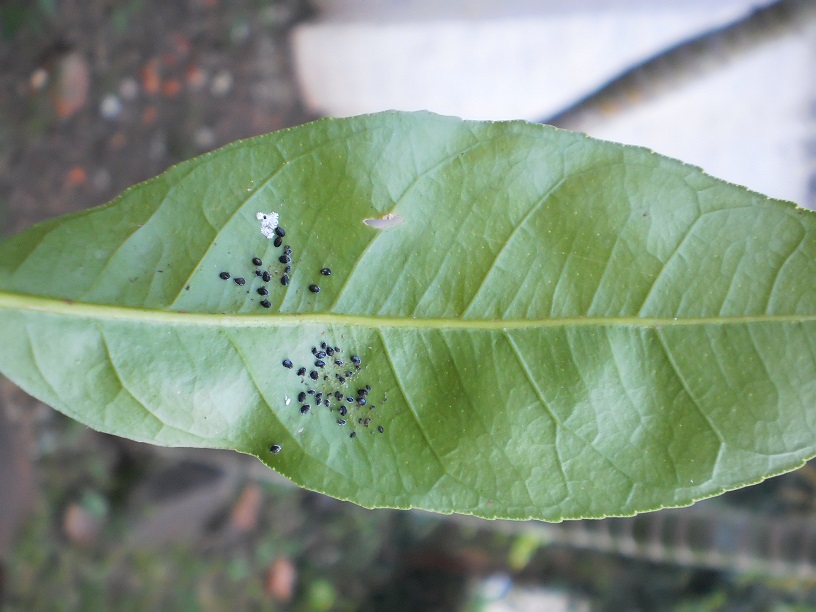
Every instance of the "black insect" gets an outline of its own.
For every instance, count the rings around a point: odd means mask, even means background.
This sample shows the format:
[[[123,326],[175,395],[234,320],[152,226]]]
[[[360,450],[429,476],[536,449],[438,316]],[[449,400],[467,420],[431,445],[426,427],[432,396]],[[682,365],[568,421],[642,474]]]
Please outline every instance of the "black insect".
[[[262,266],[263,264],[262,260],[260,258],[256,257],[255,257],[253,258],[252,259],[252,263],[256,266]]]
[[[265,287],[261,287],[257,289],[257,293],[260,295],[264,296],[268,295],[268,291]]]
[[[293,366],[292,361],[287,358],[282,361],[282,365],[286,368],[287,368],[291,369]]]
[[[283,250],[285,255],[290,255],[292,254],[292,250],[290,246],[288,245],[284,245],[284,249]]]
[[[298,399],[299,402],[304,402],[306,398],[306,393],[302,391],[298,394],[297,400]]]
[[[339,410],[340,415],[342,416],[346,416],[347,412],[347,410],[346,406],[341,406]]]
[[[362,388],[360,389],[358,389],[357,392],[358,396],[366,396],[368,392],[368,389]]]
[[[319,377],[319,373],[313,370],[312,370],[309,375],[312,380],[317,380]]]
[[[325,362],[319,359],[314,362],[315,367],[322,368],[325,366]]]
[[[351,356],[351,360],[355,365],[359,365],[361,364],[361,360],[358,356],[354,355]]]
[[[280,263],[287,264],[291,262],[291,260],[289,256],[287,255],[281,255],[279,258]]]
[[[284,237],[286,234],[285,230],[281,227],[279,226],[275,228],[275,234],[279,237]]]
[[[300,410],[301,414],[305,414],[309,412],[310,410],[310,406],[305,404],[301,406]]]
[[[311,351],[313,355],[316,355],[318,351],[317,347],[312,347]]]
[[[326,358],[327,354],[326,352],[322,351],[318,351],[315,355],[318,359],[322,359]]]
[[[319,403],[322,401],[323,395],[321,392],[317,392],[315,396],[315,400],[318,404]]]
[[[271,278],[271,276],[268,271],[264,271],[262,274],[262,280],[265,282],[270,282]]]
[[[322,342],[320,345],[321,348],[325,350],[326,349],[328,348],[326,342]]]
[[[366,391],[371,391],[371,386],[368,384],[366,384],[365,387]]]
[[[338,359],[334,362],[336,366],[341,366],[343,365],[343,361],[339,359]]]
[[[290,278],[288,274],[284,273],[280,278],[280,281],[283,286],[287,286],[290,282]]]
[[[226,272],[221,272],[219,275],[220,278],[224,280],[226,280],[230,278],[230,273]]]
[[[314,395],[315,394],[315,390],[313,389],[308,389],[307,393],[310,395]]]
[[[286,265],[284,269],[284,272],[288,274],[289,273],[291,272],[291,267],[290,265]]]
[[[329,399],[327,398],[323,400],[325,401],[323,402],[325,407],[329,407],[330,403]]]
[[[370,423],[371,419],[369,418],[365,418],[363,421],[363,425],[366,427],[368,427]]]
[[[355,438],[356,436],[356,432],[351,432],[349,437],[351,438]]]
[[[258,269],[255,270],[255,275],[259,277],[262,276],[262,270]]]
[[[311,291],[313,293],[318,293],[320,292],[320,288],[319,286],[315,284],[311,284],[310,286],[309,284],[309,291]]]
[[[379,433],[383,433],[384,431],[384,430],[383,426],[378,426],[378,428],[377,428]]]
[[[344,384],[346,382],[346,378],[339,375],[338,380],[341,384]]]
[[[367,401],[364,397],[358,397],[357,400],[357,404],[361,406],[366,405]]]
[[[338,419],[337,424],[340,425],[346,425],[346,420],[344,419]]]
[[[334,394],[335,399],[339,401],[342,401],[343,397],[343,395],[340,391],[336,391]]]
[[[351,397],[347,397],[345,398],[348,403],[353,403],[354,401],[355,400]]]
[[[306,373],[306,368],[304,367],[302,367],[297,370],[297,374],[300,376],[304,376]]]
[[[265,308],[269,308],[271,307],[271,303],[267,300],[265,299],[260,302],[260,305]]]
[[[274,239],[273,243],[276,248],[281,246],[282,242],[282,238],[278,236]]]
[[[233,279],[236,285],[242,286],[245,285],[246,282],[244,278],[240,277],[236,277]]]
[[[275,444],[274,444],[270,446],[269,451],[273,454],[278,454],[282,449],[281,445]]]
[[[334,352],[334,350],[331,346],[327,346],[329,347],[326,347],[326,351],[327,355],[332,356],[333,356]]]
[[[335,346],[334,349],[334,350],[336,353],[340,353],[341,351],[341,349],[340,348]]]
[[[332,274],[332,273],[331,269],[327,268],[322,268],[320,271],[321,274],[325,276],[328,276]]]

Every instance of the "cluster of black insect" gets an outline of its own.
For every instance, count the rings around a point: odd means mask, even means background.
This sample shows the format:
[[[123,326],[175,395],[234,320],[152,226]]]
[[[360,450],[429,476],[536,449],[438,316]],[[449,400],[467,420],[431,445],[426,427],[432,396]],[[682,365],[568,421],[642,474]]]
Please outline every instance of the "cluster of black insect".
[[[288,357],[282,361],[282,367],[293,370],[305,387],[297,394],[297,405],[301,414],[306,415],[314,410],[321,409],[336,414],[336,423],[340,426],[349,425],[356,430],[349,433],[349,438],[356,438],[360,427],[368,429],[374,418],[376,405],[372,403],[372,388],[370,384],[359,384],[357,380],[362,369],[362,359],[355,354],[345,358],[340,347],[321,342],[319,346],[314,346],[311,350],[310,365],[300,365],[296,368],[294,363]],[[279,445],[273,445],[269,451],[275,453],[280,451]],[[375,428],[380,433],[384,433],[384,427],[380,425]],[[355,391],[348,390],[359,385]]]
[[[278,226],[275,230],[276,236],[273,243],[275,247],[282,247],[282,253],[277,260],[284,265],[280,278],[281,285],[287,286],[290,281],[292,254],[292,248],[288,245],[283,245],[283,238],[286,234],[285,230]],[[265,297],[269,295],[269,290],[266,286],[272,279],[269,269],[264,269],[264,265],[262,259],[257,256],[251,258],[251,262],[255,268],[254,272],[255,276],[260,278],[264,284],[256,289],[256,293],[263,298],[258,304],[264,308],[270,308],[272,303]],[[219,273],[219,277],[224,280],[232,279],[235,284],[239,286],[244,286],[247,281],[243,276],[233,276],[230,272],[224,271]]]
[[[281,285],[288,286],[290,282],[291,267],[293,255],[290,245],[283,245],[283,239],[287,233],[279,225],[275,230],[275,236],[273,244],[276,248],[282,248],[282,253],[278,258],[278,262],[284,266],[279,278]],[[262,297],[259,305],[264,308],[271,308],[271,303],[267,298],[269,290],[266,286],[272,279],[269,269],[264,269],[262,258],[255,256],[250,260],[255,267],[254,274],[262,280],[264,285],[256,289],[258,295]],[[243,276],[233,276],[230,272],[224,271],[219,273],[219,277],[223,280],[232,279],[237,286],[244,286],[247,281]],[[312,283],[307,287],[311,293],[320,293],[320,285]],[[330,268],[325,267],[320,270],[320,275],[329,276],[333,273]]]
[[[307,388],[297,394],[301,415],[309,414],[313,407],[327,409],[331,413],[336,411],[339,416],[337,424],[343,426],[350,423],[354,427],[353,417],[357,417],[356,424],[366,428],[370,426],[376,405],[370,403],[371,385],[365,384],[353,393],[346,393],[339,387],[347,387],[361,370],[362,359],[352,354],[347,361],[341,356],[342,350],[323,341],[319,347],[312,347],[312,366],[298,366],[296,374]],[[282,244],[287,232],[279,226],[274,231],[273,247],[283,249],[277,261],[283,265],[282,271],[276,265],[275,275],[280,274],[279,281],[282,286],[289,286],[292,268],[293,252],[291,246]],[[269,291],[267,284],[271,282],[273,275],[260,257],[255,256],[251,258],[255,276],[261,279],[263,284],[255,290],[261,298],[259,305],[264,308],[271,308],[271,303],[267,298]],[[227,271],[219,272],[219,277],[224,280],[232,279],[237,286],[242,287],[248,282],[244,276],[236,276]],[[308,285],[309,292],[316,294],[322,290],[316,282]],[[319,270],[320,275],[327,277],[332,276],[332,270],[326,266]],[[273,444],[269,448],[270,453],[277,454],[282,450],[281,444]],[[283,367],[294,370],[294,365],[288,357],[282,361]],[[384,426],[377,426],[377,432],[384,433]],[[355,438],[358,432],[352,431],[349,438]]]

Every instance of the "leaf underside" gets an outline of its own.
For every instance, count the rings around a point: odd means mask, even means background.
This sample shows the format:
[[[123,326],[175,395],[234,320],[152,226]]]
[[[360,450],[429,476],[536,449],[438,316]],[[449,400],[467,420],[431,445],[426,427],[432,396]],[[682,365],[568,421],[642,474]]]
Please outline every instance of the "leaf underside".
[[[239,142],[177,166],[129,190],[108,205],[39,224],[0,245],[0,370],[37,398],[97,430],[161,445],[229,448],[254,455],[301,486],[370,507],[418,508],[483,516],[550,520],[618,515],[682,505],[792,469],[816,454],[813,402],[816,395],[816,220],[811,212],[753,193],[646,150],[594,140],[582,135],[524,122],[471,122],[425,113],[390,112],[347,119],[329,119]],[[286,232],[279,247],[262,235],[256,213],[275,211]],[[288,244],[291,262],[280,262]]]

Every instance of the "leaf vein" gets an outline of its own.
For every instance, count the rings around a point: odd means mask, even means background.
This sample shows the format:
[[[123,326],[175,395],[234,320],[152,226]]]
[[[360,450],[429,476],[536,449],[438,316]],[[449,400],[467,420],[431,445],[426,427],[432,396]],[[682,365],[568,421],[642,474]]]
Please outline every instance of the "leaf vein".
[[[793,259],[796,254],[805,243],[807,237],[807,233],[803,232],[796,246],[791,251],[777,269],[773,282],[769,291],[765,306],[763,312],[767,315],[771,306],[776,290],[784,269]]]
[[[125,382],[115,361],[103,327],[99,327],[99,332],[100,338],[113,373],[116,378],[121,390],[128,394],[136,403],[140,405],[145,412],[161,424],[161,429],[170,431],[183,433],[189,435],[189,432],[183,430],[177,427],[170,425],[133,392]],[[107,408],[111,407],[108,404]]]
[[[526,475],[522,473],[519,469],[509,457],[505,449],[496,443],[496,438],[487,425],[481,413],[476,409],[476,405],[471,398],[468,389],[466,379],[462,374],[454,358],[457,351],[454,350],[445,334],[441,334],[443,342],[448,352],[450,360],[454,367],[461,386],[465,391],[465,398],[470,406],[469,413],[473,415],[490,441],[492,446],[504,459],[507,465],[513,469],[516,475],[516,482],[521,482],[525,487],[530,505],[535,505],[534,497],[530,489],[528,480]],[[500,488],[494,476],[494,490],[498,491]]]
[[[662,265],[660,270],[652,283],[643,300],[641,307],[638,312],[638,316],[642,316],[643,312],[649,303],[653,293],[660,284],[664,275],[667,271],[671,262],[681,249],[692,234],[695,227],[702,217],[700,214],[692,223],[686,231],[682,239],[677,244],[672,252]]]
[[[386,340],[382,332],[378,330],[385,357],[394,375],[395,382],[406,405],[409,409],[420,433],[425,441],[426,445],[433,455],[443,474],[446,475],[464,486],[470,487],[451,474],[445,465],[436,449],[432,443],[428,434],[415,408],[406,391],[400,375],[399,371],[394,362]]]
[[[463,311],[462,317],[467,317],[471,308],[479,297],[482,290],[486,285],[487,281],[503,254],[521,230],[526,230],[526,224],[537,212],[558,190],[565,182],[566,178],[562,177],[538,199],[533,204],[521,220],[512,230],[494,257],[481,282],[474,292],[469,302]]]
[[[557,430],[561,428],[568,430],[561,422],[549,405],[542,391],[532,375],[526,362],[521,353],[520,349],[511,334],[505,331],[504,336],[509,344],[516,359],[521,367],[530,386],[538,398],[541,405],[552,420]],[[566,470],[559,446],[556,441],[554,448],[558,468],[565,488],[572,494],[572,483],[566,472]]]
[[[670,366],[678,381],[681,385],[696,410],[708,425],[711,430],[717,437],[721,445],[725,445],[725,440],[722,434],[702,408],[699,401],[693,393],[686,378],[682,373],[668,345],[660,328],[656,328],[655,333]]]

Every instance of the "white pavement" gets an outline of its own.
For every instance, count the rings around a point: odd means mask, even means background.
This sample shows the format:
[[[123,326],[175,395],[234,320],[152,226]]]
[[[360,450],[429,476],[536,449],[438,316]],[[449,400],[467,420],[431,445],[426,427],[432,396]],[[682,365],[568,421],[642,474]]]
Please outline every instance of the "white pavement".
[[[508,0],[499,3],[482,0],[391,0],[376,2],[360,0],[322,0],[319,19],[298,27],[293,36],[293,56],[303,97],[313,112],[333,116],[346,116],[387,109],[414,110],[422,109],[473,119],[541,119],[554,115],[632,66],[680,42],[744,16],[768,0],[675,0],[669,3],[652,0]],[[645,146],[700,166],[711,174],[771,195],[814,207],[811,178],[816,172],[814,133],[816,31],[811,27],[757,49],[726,67],[595,125],[579,127],[596,137]]]

